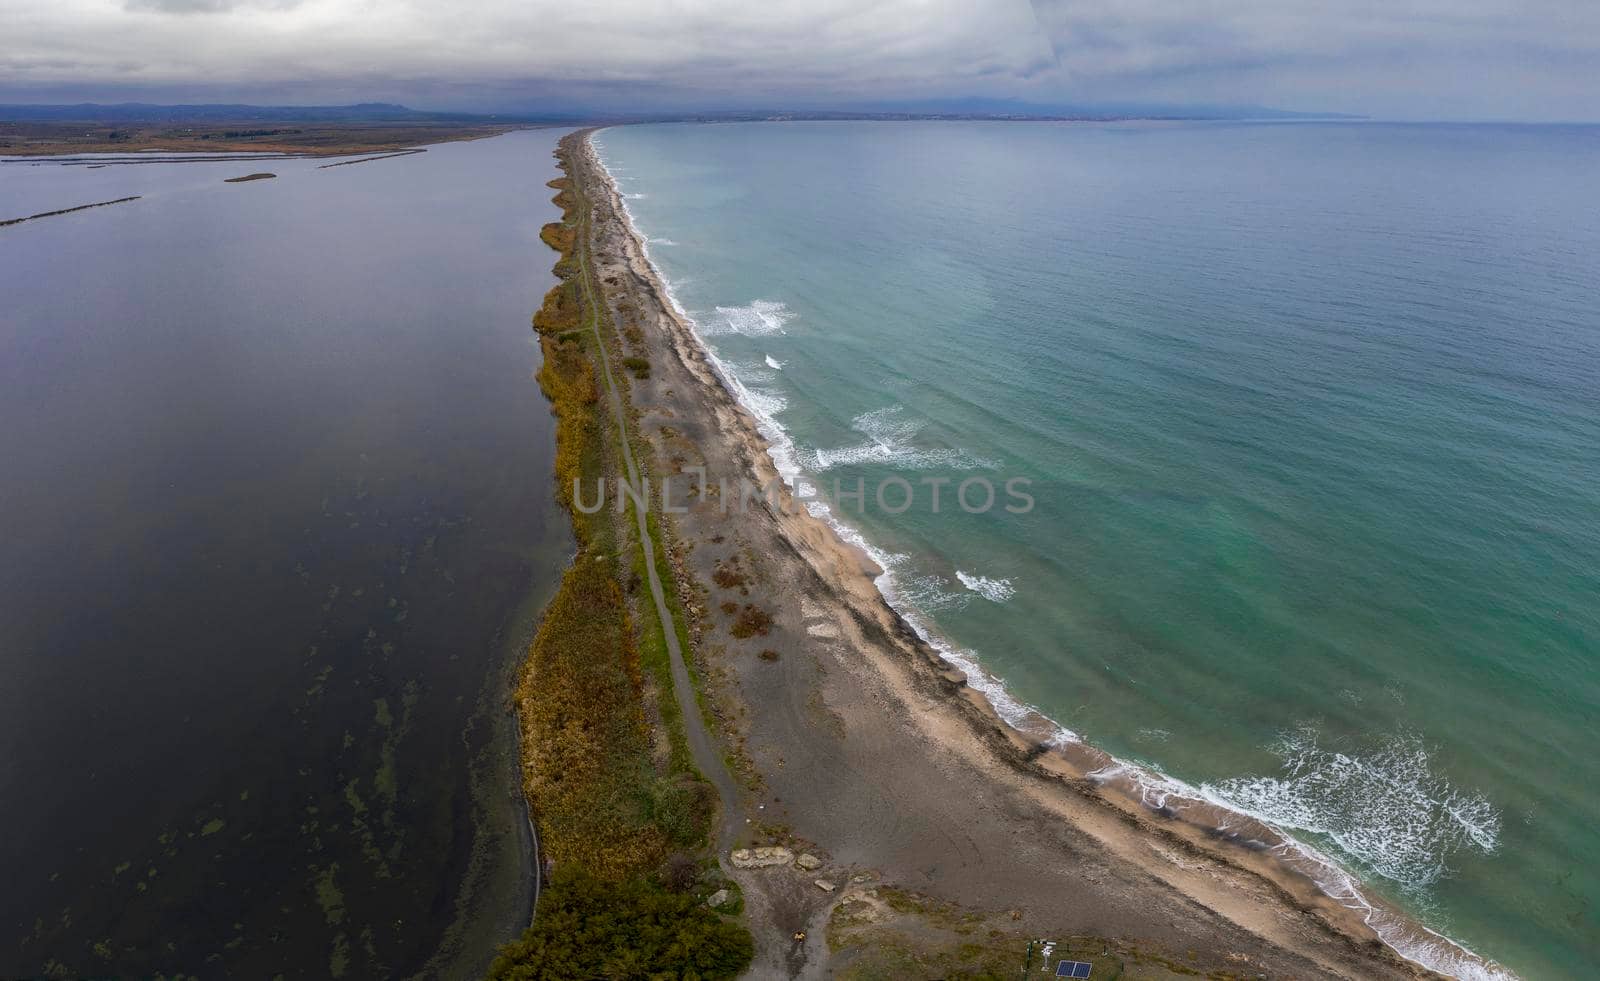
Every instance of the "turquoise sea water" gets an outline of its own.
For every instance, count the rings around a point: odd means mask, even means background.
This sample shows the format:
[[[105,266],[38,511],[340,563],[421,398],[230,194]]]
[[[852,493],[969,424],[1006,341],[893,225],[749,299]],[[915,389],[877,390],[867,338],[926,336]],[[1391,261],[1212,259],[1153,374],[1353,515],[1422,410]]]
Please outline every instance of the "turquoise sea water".
[[[1600,589],[1600,128],[1198,124],[796,123],[644,126],[607,130],[598,139],[659,268],[776,442],[781,463],[830,487],[900,475],[921,493],[907,512],[834,510],[888,558],[887,590],[928,630],[1077,736],[1267,819],[1336,858],[1375,892],[1524,978],[1588,977],[1600,961]],[[1030,479],[1031,512],[969,514],[951,502],[956,485],[972,476]],[[951,477],[938,514],[923,478]]]

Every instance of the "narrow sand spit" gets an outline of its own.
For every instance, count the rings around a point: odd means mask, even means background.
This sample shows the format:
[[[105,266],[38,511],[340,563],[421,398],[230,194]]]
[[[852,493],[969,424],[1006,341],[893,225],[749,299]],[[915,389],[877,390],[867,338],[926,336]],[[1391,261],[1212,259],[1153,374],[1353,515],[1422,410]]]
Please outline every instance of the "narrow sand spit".
[[[789,503],[724,508],[715,487],[701,495],[692,471],[760,484],[777,478],[754,420],[731,397],[691,327],[676,312],[585,133],[572,173],[593,200],[591,252],[613,323],[619,349],[650,362],[647,377],[628,379],[630,410],[654,453],[647,470],[672,479],[672,503],[687,510],[672,516],[664,534],[691,618],[696,662],[716,718],[709,720],[739,766],[743,846],[782,845],[820,857],[820,866],[735,868],[759,950],[753,976],[821,976],[854,964],[858,948],[829,951],[827,931],[877,902],[875,884],[905,890],[1033,936],[1092,936],[1136,944],[1194,971],[1232,976],[1390,978],[1433,976],[1384,945],[1369,924],[1371,908],[1332,898],[1285,855],[1277,834],[1214,808],[1162,806],[1105,755],[1079,742],[1054,746],[1012,727],[888,606],[874,584],[877,567],[824,523]],[[772,616],[769,629],[736,639],[730,609],[753,606]]]

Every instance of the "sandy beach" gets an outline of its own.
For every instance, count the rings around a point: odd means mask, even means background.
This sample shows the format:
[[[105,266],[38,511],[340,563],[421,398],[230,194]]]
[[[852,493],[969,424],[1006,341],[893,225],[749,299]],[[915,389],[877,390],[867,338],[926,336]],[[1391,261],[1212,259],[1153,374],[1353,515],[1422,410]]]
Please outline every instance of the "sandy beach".
[[[778,478],[754,420],[729,393],[689,323],[676,311],[585,132],[574,139],[573,174],[594,203],[591,255],[614,323],[632,326],[624,351],[649,359],[649,374],[628,381],[631,416],[654,452],[646,468],[659,479],[676,475],[667,544],[691,620],[694,656],[717,732],[740,780],[739,799],[724,827],[743,828],[736,846],[779,846],[820,858],[820,867],[729,868],[741,884],[758,948],[755,976],[820,976],[854,969],[871,977],[875,951],[901,942],[934,946],[968,937],[949,923],[977,925],[998,948],[1023,937],[1068,938],[1103,946],[1138,976],[1417,977],[1431,973],[1387,947],[1372,924],[1411,928],[1392,914],[1338,893],[1325,868],[1265,827],[1207,804],[1163,796],[1104,754],[1082,743],[1049,744],[1048,725],[1013,727],[887,604],[874,584],[875,564],[822,521],[788,501],[739,509],[695,492],[694,469],[765,484]],[[753,606],[772,620],[763,632],[732,629]]]

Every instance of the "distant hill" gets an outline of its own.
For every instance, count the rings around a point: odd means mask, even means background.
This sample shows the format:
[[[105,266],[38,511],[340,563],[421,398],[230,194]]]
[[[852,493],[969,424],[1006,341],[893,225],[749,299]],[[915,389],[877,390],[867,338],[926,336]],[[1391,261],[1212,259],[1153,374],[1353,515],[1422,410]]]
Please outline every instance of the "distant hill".
[[[918,116],[953,116],[1011,118],[1240,120],[1282,119],[1362,119],[1367,117],[1340,113],[1288,110],[1251,105],[1158,103],[1132,102],[1034,103],[1019,100],[973,97],[959,98],[866,102],[843,107],[847,111],[876,115],[899,114]],[[825,110],[831,114],[839,110]]]
[[[1292,111],[1256,106],[1194,105],[1133,103],[1038,104],[1000,99],[972,98],[871,102],[830,106],[821,104],[764,109],[715,109],[633,112],[602,111],[568,107],[485,114],[423,111],[392,103],[366,103],[338,106],[263,106],[240,104],[199,104],[165,105],[143,103],[50,105],[0,105],[0,121],[30,123],[96,123],[115,126],[238,123],[243,122],[353,124],[369,123],[500,124],[595,121],[789,118],[794,119],[906,118],[1077,119],[1093,120],[1138,119],[1224,120],[1231,119],[1361,119],[1347,114]]]

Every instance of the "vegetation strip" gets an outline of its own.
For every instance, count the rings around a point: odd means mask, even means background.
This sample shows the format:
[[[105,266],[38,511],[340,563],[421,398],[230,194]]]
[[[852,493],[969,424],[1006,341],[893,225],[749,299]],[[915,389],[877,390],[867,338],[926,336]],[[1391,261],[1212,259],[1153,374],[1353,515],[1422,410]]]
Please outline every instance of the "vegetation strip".
[[[692,681],[682,651],[682,638],[668,605],[662,583],[672,577],[660,575],[649,516],[645,511],[630,505],[638,526],[639,544],[653,601],[670,657],[672,689],[685,725],[685,735],[698,768],[711,779],[722,802],[722,828],[717,844],[720,851],[731,847],[738,828],[733,820],[737,798],[731,775],[715,749],[699,711]],[[633,487],[641,487],[639,472],[626,431],[626,411],[612,372],[601,331],[601,306],[588,264],[589,201],[578,180],[581,234],[578,250],[581,283],[588,303],[589,326],[600,353],[600,363],[617,425],[622,431],[621,447],[628,480]],[[581,164],[573,158],[579,148],[588,149],[588,131],[584,131],[569,152],[568,173],[581,173]]]
[[[743,926],[704,906],[704,896],[725,884],[715,861],[705,855],[714,792],[699,775],[706,762],[690,733],[705,735],[683,665],[679,635],[661,584],[647,514],[635,510],[632,523],[610,508],[588,515],[573,506],[573,487],[623,472],[637,480],[638,469],[626,432],[626,418],[606,352],[603,311],[588,261],[589,204],[577,176],[578,137],[567,137],[558,153],[569,176],[551,182],[565,217],[541,230],[541,239],[562,254],[554,269],[561,279],[533,319],[545,361],[537,377],[557,416],[556,490],[572,518],[578,549],[530,647],[514,697],[521,728],[524,791],[536,816],[544,852],[556,869],[539,900],[538,915],[520,941],[506,947],[490,972],[494,978],[568,977],[571,964],[617,976],[666,971],[673,976],[732,977],[750,961],[754,944]],[[653,728],[645,700],[648,684],[656,690],[661,725]],[[649,950],[616,938],[649,929]],[[648,582],[650,597],[637,595]]]
[[[108,201],[35,214],[27,217],[0,221],[0,227],[19,224],[27,221],[54,216],[63,215],[79,211],[138,200],[142,196],[137,195]]]

